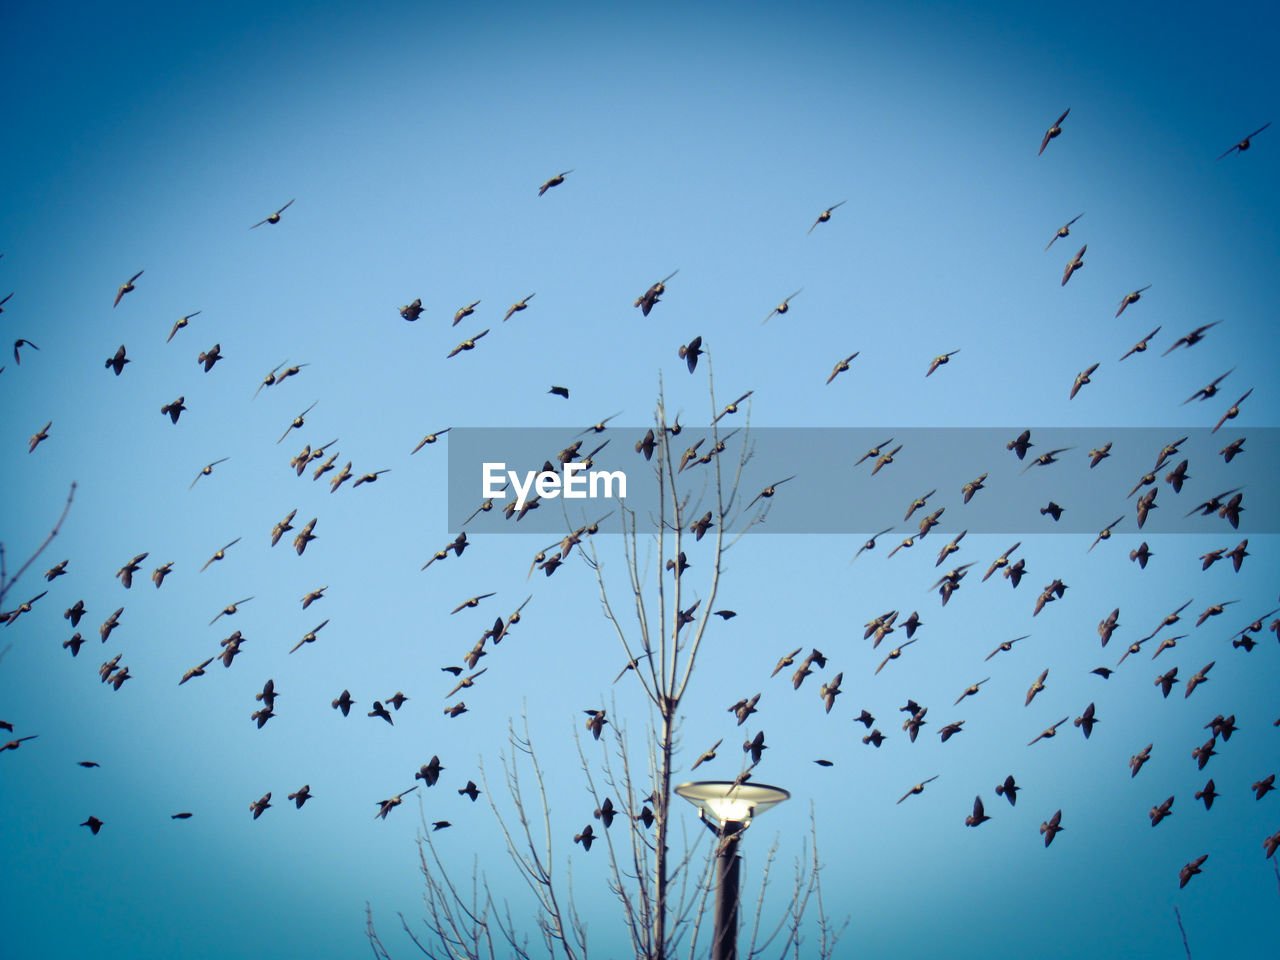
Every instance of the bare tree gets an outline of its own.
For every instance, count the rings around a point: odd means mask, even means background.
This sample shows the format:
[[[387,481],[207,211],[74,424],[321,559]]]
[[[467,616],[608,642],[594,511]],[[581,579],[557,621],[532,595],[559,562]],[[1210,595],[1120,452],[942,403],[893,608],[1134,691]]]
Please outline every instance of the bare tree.
[[[644,775],[636,771],[626,723],[615,718],[601,731],[606,711],[601,708],[594,732],[600,755],[590,757],[575,729],[580,764],[598,819],[624,818],[629,827],[619,835],[607,828],[594,836],[607,850],[610,889],[616,899],[635,956],[652,960],[703,955],[711,948],[703,928],[713,887],[716,846],[701,829],[672,836],[679,821],[671,812],[679,747],[680,708],[712,622],[726,551],[767,512],[771,500],[765,499],[753,517],[741,508],[738,493],[743,471],[751,456],[748,413],[742,412],[743,426],[723,434],[708,355],[707,359],[711,414],[707,446],[673,457],[671,439],[685,428],[668,421],[661,382],[649,443],[658,501],[645,534],[635,511],[620,503],[624,564],[633,612],[624,618],[615,607],[594,540],[577,546],[596,576],[603,616],[613,625],[627,662],[622,674],[632,673],[648,701]],[[571,873],[556,870],[546,788],[526,718],[521,730],[509,724],[510,755],[501,759],[508,810],[485,784],[486,794],[516,872],[534,899],[540,954],[574,960],[588,956],[586,928],[574,905]],[[469,889],[455,883],[439,856],[424,819],[418,842],[424,884],[424,936],[417,935],[402,915],[402,926],[420,952],[427,957],[531,956],[531,941],[519,931],[508,904],[498,904],[487,880],[477,869]],[[776,922],[766,921],[766,891],[777,854],[777,841],[767,855],[745,956],[756,957],[768,950],[799,953],[811,900],[816,903],[818,943],[805,954],[829,958],[846,925],[832,924],[821,901],[819,853],[811,808],[811,837],[796,862],[791,898]],[[696,526],[696,540],[713,533],[709,559],[699,559],[699,591],[685,583],[687,536]],[[369,916],[368,934],[376,958],[387,957]],[[702,477],[704,489],[698,497],[682,489],[692,477]],[[722,464],[730,438],[740,433],[736,454]],[[738,782],[746,782],[752,773],[745,760]],[[524,784],[532,781],[536,795],[527,798]],[[711,470],[685,472],[690,465]]]
[[[0,610],[3,610],[6,598],[15,584],[58,534],[68,514],[75,495],[76,485],[74,481],[70,486],[69,492],[60,516],[45,539],[11,577],[7,573],[5,544],[0,541]],[[12,645],[6,645],[0,652],[1,662]]]

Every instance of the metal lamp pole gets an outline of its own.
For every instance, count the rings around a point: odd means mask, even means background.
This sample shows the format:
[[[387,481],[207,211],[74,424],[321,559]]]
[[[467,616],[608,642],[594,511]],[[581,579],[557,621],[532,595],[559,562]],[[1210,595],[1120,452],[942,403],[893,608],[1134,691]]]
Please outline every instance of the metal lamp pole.
[[[715,924],[711,954],[712,960],[737,960],[737,937],[739,910],[739,880],[741,859],[738,849],[743,823],[738,821],[726,821],[717,832],[721,840],[717,853],[717,879],[715,913]]]

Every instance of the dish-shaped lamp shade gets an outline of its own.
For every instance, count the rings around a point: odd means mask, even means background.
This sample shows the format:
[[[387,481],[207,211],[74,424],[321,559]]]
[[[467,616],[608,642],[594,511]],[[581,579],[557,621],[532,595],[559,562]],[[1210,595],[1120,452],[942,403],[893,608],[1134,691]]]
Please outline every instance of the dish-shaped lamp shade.
[[[790,794],[787,790],[773,786],[755,783],[736,784],[732,781],[699,781],[681,784],[675,787],[675,792],[697,806],[705,818],[723,827],[726,823],[738,823],[745,827],[753,818],[789,798]]]

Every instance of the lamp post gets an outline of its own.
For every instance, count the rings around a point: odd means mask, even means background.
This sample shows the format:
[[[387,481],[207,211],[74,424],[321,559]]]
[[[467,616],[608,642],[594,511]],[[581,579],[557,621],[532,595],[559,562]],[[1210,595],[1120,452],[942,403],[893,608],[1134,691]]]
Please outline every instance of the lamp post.
[[[738,850],[741,833],[748,827],[754,817],[789,798],[789,791],[773,786],[732,781],[700,781],[678,785],[674,791],[698,807],[700,819],[721,839],[716,854],[716,888],[715,925],[711,954],[712,960],[736,960],[739,895],[740,856]]]

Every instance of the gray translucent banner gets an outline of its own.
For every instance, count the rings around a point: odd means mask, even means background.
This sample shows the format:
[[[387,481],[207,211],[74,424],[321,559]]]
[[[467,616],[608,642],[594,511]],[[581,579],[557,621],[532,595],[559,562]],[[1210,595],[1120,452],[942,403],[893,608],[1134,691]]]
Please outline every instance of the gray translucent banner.
[[[749,532],[854,534],[865,537],[889,528],[888,536],[918,533],[920,520],[942,508],[936,531],[1024,535],[1049,532],[1096,535],[1106,528],[1129,535],[1138,530],[1138,501],[1157,491],[1141,533],[1216,533],[1226,537],[1280,532],[1275,478],[1280,475],[1280,428],[1224,429],[1213,435],[1207,428],[1033,428],[1023,460],[1009,447],[1025,428],[761,428],[745,433],[728,418],[720,424],[724,448],[718,457],[727,499],[744,453],[739,489],[727,514],[726,530],[740,530],[767,508],[767,514]],[[450,532],[560,534],[614,512],[600,531],[618,531],[618,492],[625,481],[625,507],[637,512],[642,529],[659,511],[656,471],[662,455],[660,444],[649,461],[636,449],[648,427],[611,427],[601,432],[551,428],[454,428],[448,436],[448,520]],[[687,524],[715,507],[715,461],[700,462],[716,445],[711,430],[686,427],[668,443],[675,468],[696,443],[688,465],[675,475]],[[538,490],[532,476],[550,462],[557,477],[543,479],[543,496],[517,520],[518,484],[532,501]],[[581,461],[606,440],[589,465],[572,476],[571,497],[564,496],[562,451]],[[1240,493],[1237,529],[1218,511]],[[1185,480],[1179,493],[1169,478],[1185,459]],[[1228,461],[1222,450],[1243,436],[1243,448]],[[985,474],[967,504],[964,487]],[[484,489],[486,464],[491,478],[501,476],[506,483],[496,482]],[[905,519],[914,499],[928,499]],[[772,484],[775,493],[748,504]],[[1157,467],[1163,449],[1178,447]],[[1062,508],[1057,521],[1051,516],[1050,503]],[[1056,450],[1052,463],[1036,462]],[[493,509],[475,512],[488,499]],[[1106,457],[1092,455],[1109,444]],[[892,451],[892,461],[875,466]]]

